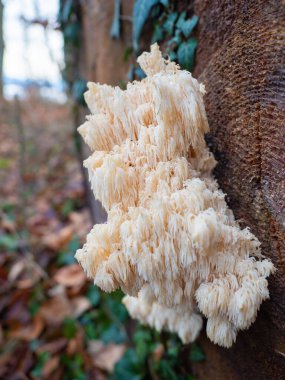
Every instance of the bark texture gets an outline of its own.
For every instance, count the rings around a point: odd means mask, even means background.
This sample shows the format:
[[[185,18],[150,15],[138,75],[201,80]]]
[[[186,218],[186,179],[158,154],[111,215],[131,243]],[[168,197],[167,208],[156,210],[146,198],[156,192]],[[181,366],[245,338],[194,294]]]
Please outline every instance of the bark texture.
[[[239,334],[236,344],[229,350],[218,348],[205,339],[201,339],[206,352],[207,361],[197,368],[201,379],[243,379],[256,378],[260,380],[269,378],[285,379],[285,209],[285,31],[285,3],[277,0],[243,0],[239,1],[221,0],[195,0],[195,12],[199,17],[198,48],[194,75],[204,82],[207,92],[205,99],[207,114],[210,126],[209,144],[219,163],[215,173],[222,190],[228,194],[228,203],[243,226],[249,226],[262,243],[263,254],[272,259],[278,271],[270,280],[271,300],[263,304],[256,322],[249,330]]]
[[[200,338],[208,359],[196,368],[199,380],[212,380],[285,379],[285,194],[285,2],[281,0],[194,0],[195,12],[199,17],[198,46],[194,75],[205,83],[207,91],[205,101],[211,132],[208,138],[209,144],[219,163],[215,173],[222,190],[228,194],[227,200],[236,217],[240,219],[243,226],[249,226],[261,241],[264,255],[271,258],[278,270],[270,279],[271,300],[264,303],[256,321],[250,329],[239,334],[235,345],[230,349],[223,349],[214,345],[205,337]],[[122,61],[125,47],[131,45],[131,24],[127,21],[122,21],[122,34],[120,40],[115,41],[110,38],[110,31],[114,9],[114,1],[92,0],[82,1],[84,30],[84,76],[90,80],[116,85],[120,80],[125,79],[130,63]],[[122,15],[131,16],[133,1],[122,0]],[[189,7],[189,1],[179,0],[179,7],[184,8]]]
[[[82,3],[83,33],[84,47],[85,55],[83,60],[85,65],[85,76],[90,81],[95,81],[108,84],[117,85],[122,81],[126,79],[126,75],[130,66],[130,62],[124,62],[124,54],[125,50],[128,46],[132,46],[132,25],[129,18],[132,16],[133,0],[121,0],[121,14],[122,18],[120,22],[121,32],[119,40],[112,39],[110,34],[115,8],[113,0],[87,0]]]

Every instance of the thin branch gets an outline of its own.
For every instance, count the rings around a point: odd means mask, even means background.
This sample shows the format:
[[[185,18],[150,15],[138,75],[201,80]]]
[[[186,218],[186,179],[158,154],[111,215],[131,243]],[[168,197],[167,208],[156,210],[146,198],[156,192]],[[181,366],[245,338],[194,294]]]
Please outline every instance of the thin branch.
[[[120,15],[120,19],[124,21],[127,21],[133,23],[133,17],[125,15]]]

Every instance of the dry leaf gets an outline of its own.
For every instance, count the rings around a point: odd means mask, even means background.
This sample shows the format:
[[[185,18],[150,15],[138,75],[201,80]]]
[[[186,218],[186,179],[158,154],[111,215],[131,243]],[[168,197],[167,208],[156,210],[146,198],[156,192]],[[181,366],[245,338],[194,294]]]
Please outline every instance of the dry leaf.
[[[63,321],[66,318],[71,316],[73,311],[71,305],[69,301],[66,297],[62,296],[57,296],[50,299],[43,304],[39,310],[39,314],[43,317],[44,321],[49,325],[55,326],[56,325],[60,325]]]
[[[67,344],[67,339],[65,338],[60,338],[56,340],[54,340],[43,345],[37,349],[37,353],[46,352],[48,352],[52,354],[55,354],[62,350]]]
[[[82,330],[78,330],[74,338],[70,340],[69,339],[68,345],[66,351],[68,355],[74,355],[76,352],[83,351],[85,350],[84,345],[84,337],[83,332]]]
[[[123,355],[126,349],[126,345],[109,344],[105,345],[98,341],[90,341],[88,347],[88,353],[94,357],[93,361],[94,365],[98,368],[106,371],[110,373],[113,371],[115,365],[120,359]]]
[[[88,353],[93,356],[94,356],[103,349],[105,345],[104,344],[101,340],[90,340],[88,343]]]
[[[90,302],[86,297],[82,296],[78,297],[77,297],[71,300],[72,310],[73,317],[76,318],[78,317],[86,311],[92,306]]]
[[[44,364],[44,366],[42,370],[42,377],[45,379],[49,377],[57,368],[59,363],[59,357],[55,356],[51,358]]]
[[[22,327],[10,332],[10,337],[27,341],[31,341],[37,339],[43,330],[44,326],[44,323],[42,318],[40,315],[36,315],[31,324]]]
[[[73,265],[66,266],[58,270],[54,276],[54,280],[58,283],[67,287],[76,286],[82,286],[87,280],[87,278],[81,267],[77,264],[71,264]]]
[[[92,228],[90,217],[88,210],[82,210],[84,211],[70,213],[69,218],[75,232],[78,237],[85,237],[86,233]]]
[[[51,288],[47,291],[48,296],[53,297],[57,296],[61,296],[65,295],[65,287],[63,285],[57,284],[59,285],[56,285]]]
[[[53,232],[47,235],[43,238],[43,242],[45,246],[55,251],[57,251],[64,247],[71,239],[74,233],[73,228],[70,224],[57,232]]]
[[[30,276],[32,277],[20,279],[21,280],[17,281],[16,285],[18,289],[26,289],[31,288],[39,281],[42,276],[41,275],[38,271],[33,271],[33,275]]]
[[[13,282],[18,278],[25,268],[25,264],[24,260],[20,260],[20,261],[15,262],[12,266],[9,272],[8,279],[11,282]]]
[[[8,276],[8,280],[13,283],[16,282],[16,287],[19,289],[24,289],[31,288],[34,284],[38,282],[43,275],[41,268],[34,262],[26,259],[22,259],[13,264],[10,271]]]
[[[162,357],[164,354],[165,350],[163,345],[161,344],[159,344],[155,349],[153,352],[153,357],[155,362],[159,362]]]

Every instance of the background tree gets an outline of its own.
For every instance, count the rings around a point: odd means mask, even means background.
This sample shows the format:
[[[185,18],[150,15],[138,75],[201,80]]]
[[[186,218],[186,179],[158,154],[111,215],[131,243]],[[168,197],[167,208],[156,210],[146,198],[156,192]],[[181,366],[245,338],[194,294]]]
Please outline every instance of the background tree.
[[[198,44],[194,71],[194,75],[205,83],[207,91],[205,101],[211,132],[208,138],[209,145],[218,160],[218,165],[215,174],[223,191],[228,194],[226,199],[243,226],[249,226],[262,243],[262,254],[271,258],[278,270],[276,275],[270,279],[271,300],[264,304],[255,324],[239,336],[236,344],[229,350],[218,348],[202,337],[201,341],[206,352],[207,361],[196,368],[202,379],[247,379],[253,377],[264,379],[271,377],[281,379],[284,375],[285,338],[284,269],[285,246],[284,211],[285,207],[284,138],[285,100],[284,93],[285,73],[284,69],[285,19],[285,4],[280,0],[244,0],[237,2],[226,0],[197,0],[189,2],[182,0],[178,2],[166,1],[160,2],[171,7],[175,2],[178,13],[191,11],[200,18],[196,34]],[[116,39],[109,38],[114,16],[114,3],[98,0],[82,3],[82,45],[85,51],[80,57],[80,65],[86,79],[111,84],[119,84],[126,79],[130,66],[134,61],[134,56],[127,60],[128,52],[133,51],[132,28],[133,2],[121,0],[120,5],[120,32]],[[140,47],[148,49],[153,31],[149,21],[142,31]],[[151,7],[160,1],[140,0],[140,4]],[[164,39],[159,42],[165,48]]]
[[[0,97],[4,96],[3,95],[3,67],[4,49],[4,42],[3,27],[3,23],[4,5],[2,1],[3,0],[0,0]]]

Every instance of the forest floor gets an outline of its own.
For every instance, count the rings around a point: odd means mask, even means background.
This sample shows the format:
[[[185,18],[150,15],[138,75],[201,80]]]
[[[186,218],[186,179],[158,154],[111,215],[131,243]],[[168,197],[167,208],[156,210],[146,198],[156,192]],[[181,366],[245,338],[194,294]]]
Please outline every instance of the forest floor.
[[[116,292],[111,295],[102,294],[86,277],[82,269],[74,259],[75,251],[83,244],[91,226],[90,213],[86,206],[81,169],[76,153],[73,135],[74,130],[70,105],[62,105],[53,103],[31,94],[25,100],[0,103],[0,110],[0,312],[0,378],[7,380],[29,379],[78,380],[96,379],[103,380],[108,378],[124,380],[157,379],[193,379],[191,363],[202,361],[204,357],[198,345],[184,346],[173,336],[158,333],[130,322],[126,311],[121,302],[121,292]],[[180,361],[185,355],[190,359],[185,361]]]
[[[0,309],[1,320],[0,341],[1,348],[0,371],[0,378],[12,379],[42,378],[63,379],[105,378],[104,371],[111,371],[116,360],[120,358],[125,349],[125,345],[112,343],[112,334],[117,334],[109,317],[102,316],[107,346],[102,344],[98,332],[98,316],[90,309],[99,305],[101,294],[87,279],[81,267],[75,262],[74,253],[83,243],[91,227],[89,212],[85,205],[81,171],[75,153],[70,107],[39,100],[37,96],[29,96],[25,101],[5,103],[1,104],[0,137],[0,179],[1,193],[0,197],[1,211],[0,234],[0,290],[1,294]],[[119,299],[112,307],[120,306]],[[94,326],[91,319],[96,319]]]

